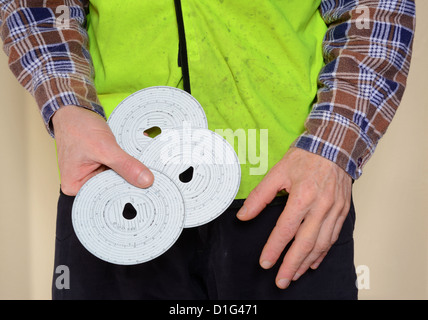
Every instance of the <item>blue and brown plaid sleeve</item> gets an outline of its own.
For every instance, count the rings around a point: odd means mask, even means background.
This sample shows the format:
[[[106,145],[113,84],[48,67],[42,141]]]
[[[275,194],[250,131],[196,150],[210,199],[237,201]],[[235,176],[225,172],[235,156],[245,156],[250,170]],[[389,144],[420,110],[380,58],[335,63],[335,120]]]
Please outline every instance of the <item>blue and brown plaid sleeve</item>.
[[[361,175],[363,167],[374,152],[379,140],[385,133],[401,101],[405,88],[410,65],[412,45],[415,27],[415,4],[413,0],[323,0],[320,7],[321,14],[329,27],[323,43],[323,50],[325,65],[319,76],[319,88],[316,101],[305,125],[306,130],[292,145],[324,157],[336,163],[355,179]]]
[[[0,34],[3,41],[3,48],[9,58],[9,67],[18,80],[34,97],[39,107],[45,124],[50,134],[54,135],[50,120],[56,110],[65,105],[77,105],[94,111],[105,118],[104,110],[99,103],[93,81],[93,69],[91,59],[87,47],[88,38],[85,27],[86,18],[85,11],[86,0],[0,0]],[[58,9],[67,8],[67,17],[60,19],[64,12]]]

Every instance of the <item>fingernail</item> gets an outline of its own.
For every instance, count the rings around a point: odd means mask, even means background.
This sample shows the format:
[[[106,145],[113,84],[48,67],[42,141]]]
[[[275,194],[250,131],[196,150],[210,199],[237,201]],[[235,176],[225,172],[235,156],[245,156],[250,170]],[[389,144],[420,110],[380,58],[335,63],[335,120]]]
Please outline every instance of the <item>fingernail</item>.
[[[263,269],[269,269],[273,266],[272,262],[265,260],[260,263],[260,264]]]
[[[247,209],[245,205],[243,205],[239,211],[238,210],[237,217],[244,217],[246,215]]]
[[[279,288],[284,289],[285,289],[289,286],[290,282],[289,280],[284,278],[285,279],[280,279],[277,284]]]
[[[153,180],[153,179],[150,173],[144,172],[143,172],[139,175],[138,180],[138,182],[141,187],[148,187],[152,184]]]
[[[295,281],[299,279],[300,277],[302,275],[296,272],[292,280]]]
[[[319,263],[314,263],[311,267],[311,269],[315,270],[316,269],[319,267]]]

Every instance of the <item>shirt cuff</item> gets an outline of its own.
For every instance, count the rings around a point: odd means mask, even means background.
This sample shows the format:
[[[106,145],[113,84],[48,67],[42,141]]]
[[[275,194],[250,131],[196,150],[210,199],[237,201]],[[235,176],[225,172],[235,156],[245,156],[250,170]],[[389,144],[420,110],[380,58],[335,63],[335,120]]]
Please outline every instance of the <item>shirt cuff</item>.
[[[39,106],[42,117],[47,130],[52,137],[54,137],[54,132],[52,122],[52,118],[55,112],[62,107],[70,105],[84,108],[92,111],[98,114],[106,120],[106,114],[98,99],[95,88],[90,80],[83,78],[72,77],[69,75],[65,74],[61,75],[52,76],[38,85],[34,93],[35,100]]]
[[[364,166],[372,155],[376,147],[365,132],[357,125],[344,116],[326,111],[313,111],[309,116],[306,122],[306,131],[301,135],[292,143],[291,147],[297,147],[321,156],[333,162],[345,171],[355,180],[360,177]]]

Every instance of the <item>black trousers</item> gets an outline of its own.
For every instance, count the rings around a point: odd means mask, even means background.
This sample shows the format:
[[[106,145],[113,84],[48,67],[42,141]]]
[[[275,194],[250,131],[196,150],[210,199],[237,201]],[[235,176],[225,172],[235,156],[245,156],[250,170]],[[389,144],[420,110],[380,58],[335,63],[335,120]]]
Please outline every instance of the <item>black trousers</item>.
[[[272,269],[264,270],[259,265],[260,254],[267,239],[286,203],[286,197],[277,197],[256,219],[246,222],[240,222],[235,216],[243,201],[237,200],[218,218],[209,224],[196,228],[184,229],[179,239],[166,253],[149,262],[132,266],[121,266],[108,263],[96,258],[81,245],[73,230],[71,219],[71,214],[74,198],[59,192],[55,255],[52,290],[52,299],[130,299],[191,300],[267,299],[271,300],[290,299],[357,299],[356,276],[354,265],[353,234],[355,215],[353,203],[339,237],[317,270],[309,270],[285,290],[278,289],[275,284],[275,279],[282,257]],[[60,276],[65,275],[58,273],[57,266],[66,266],[69,286],[58,285]]]

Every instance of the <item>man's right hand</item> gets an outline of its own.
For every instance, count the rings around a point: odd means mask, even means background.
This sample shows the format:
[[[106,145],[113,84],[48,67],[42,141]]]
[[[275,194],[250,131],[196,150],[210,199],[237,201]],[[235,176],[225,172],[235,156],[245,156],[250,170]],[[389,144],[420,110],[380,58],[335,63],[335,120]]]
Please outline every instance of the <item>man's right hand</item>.
[[[65,106],[58,110],[54,115],[52,119],[57,147],[62,192],[71,196],[75,196],[83,185],[91,178],[97,174],[110,168],[116,172],[126,180],[133,185],[142,188],[146,188],[152,185],[154,177],[150,170],[140,162],[128,154],[118,145],[114,136],[105,120],[100,116],[92,111],[80,107],[72,106]]]

